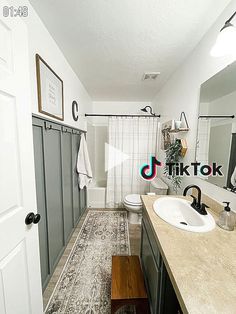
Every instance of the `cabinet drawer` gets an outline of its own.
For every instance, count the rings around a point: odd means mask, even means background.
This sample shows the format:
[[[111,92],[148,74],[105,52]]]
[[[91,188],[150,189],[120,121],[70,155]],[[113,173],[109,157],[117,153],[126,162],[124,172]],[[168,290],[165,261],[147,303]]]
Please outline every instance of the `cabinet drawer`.
[[[143,212],[143,218],[142,222],[145,226],[149,240],[150,243],[152,248],[153,254],[154,255],[157,266],[160,267],[160,260],[161,262],[159,247],[158,249],[157,241],[155,237],[153,229],[149,222],[146,211],[145,209]]]

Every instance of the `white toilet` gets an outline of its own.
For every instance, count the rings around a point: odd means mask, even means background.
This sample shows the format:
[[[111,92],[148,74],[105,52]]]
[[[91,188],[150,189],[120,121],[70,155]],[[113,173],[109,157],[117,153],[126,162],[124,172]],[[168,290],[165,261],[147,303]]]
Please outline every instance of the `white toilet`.
[[[130,194],[126,196],[125,197],[123,203],[128,212],[128,219],[129,223],[134,224],[141,224],[142,214],[142,205],[141,198],[139,194]]]
[[[168,185],[163,181],[159,178],[156,177],[155,179],[151,181],[150,186],[150,192],[155,193],[157,195],[166,195],[168,191]]]
[[[126,195],[123,201],[124,207],[127,209],[128,213],[128,219],[129,223],[134,224],[141,224],[142,216],[142,203],[141,198],[139,194],[128,194],[130,195]],[[154,193],[157,195],[166,195],[168,190],[168,186],[159,178],[156,178],[150,182],[150,192]]]

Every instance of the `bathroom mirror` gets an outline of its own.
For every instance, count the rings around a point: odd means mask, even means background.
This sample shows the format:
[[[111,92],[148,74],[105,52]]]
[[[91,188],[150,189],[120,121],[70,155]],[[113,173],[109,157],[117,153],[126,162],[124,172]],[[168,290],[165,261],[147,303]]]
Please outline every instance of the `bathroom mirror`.
[[[202,164],[207,164],[211,165],[215,161],[218,165],[222,165],[222,171],[224,176],[219,176],[199,177],[211,183],[236,193],[236,118],[233,116],[236,116],[236,62],[234,62],[201,85],[199,107],[198,126],[198,130],[196,148],[196,161]]]

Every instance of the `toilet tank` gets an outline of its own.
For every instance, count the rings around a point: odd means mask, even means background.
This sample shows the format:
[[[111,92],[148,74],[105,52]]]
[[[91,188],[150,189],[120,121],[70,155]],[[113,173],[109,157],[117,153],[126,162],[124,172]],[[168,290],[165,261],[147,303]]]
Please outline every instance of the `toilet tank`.
[[[156,177],[156,178],[153,179],[150,184],[150,192],[155,193],[157,195],[166,195],[168,190],[168,188],[167,184],[162,181],[161,179]]]

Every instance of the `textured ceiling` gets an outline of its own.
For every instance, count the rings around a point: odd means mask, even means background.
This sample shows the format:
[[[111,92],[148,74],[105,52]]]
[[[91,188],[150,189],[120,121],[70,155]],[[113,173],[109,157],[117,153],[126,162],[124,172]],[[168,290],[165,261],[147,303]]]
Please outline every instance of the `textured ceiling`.
[[[196,45],[225,7],[231,0],[102,0],[29,0],[54,38],[89,93],[93,100],[142,101],[151,101],[158,90]],[[155,82],[144,82],[140,79],[145,71],[161,71],[160,75]]]

